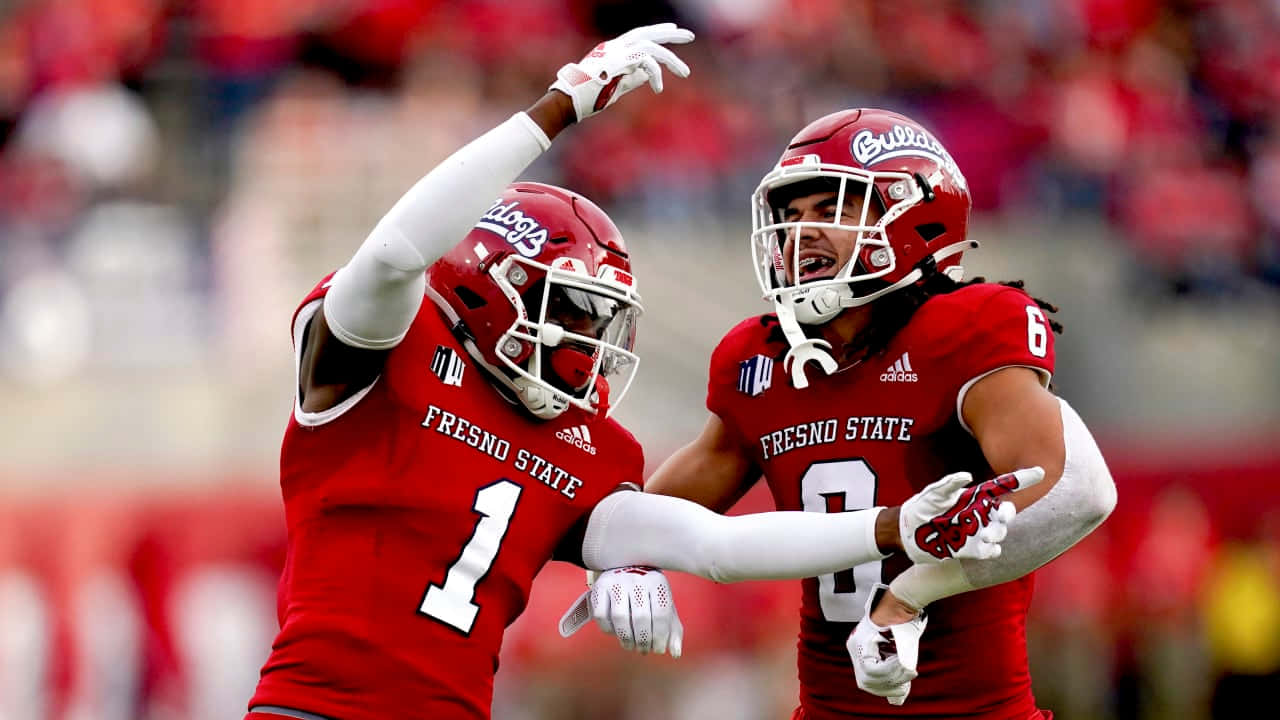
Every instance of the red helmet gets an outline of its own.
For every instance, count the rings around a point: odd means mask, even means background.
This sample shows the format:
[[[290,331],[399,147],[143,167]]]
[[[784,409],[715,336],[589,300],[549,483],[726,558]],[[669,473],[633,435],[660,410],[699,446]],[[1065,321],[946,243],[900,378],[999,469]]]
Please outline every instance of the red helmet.
[[[598,206],[577,193],[545,184],[522,182],[509,186],[462,241],[428,269],[426,293],[464,336],[468,350],[500,384],[510,389],[535,416],[545,419],[557,417],[571,404],[592,413],[610,410],[609,377],[623,376],[622,388],[613,400],[615,407],[629,387],[638,364],[634,349],[636,320],[643,311],[623,239],[617,227]]]
[[[937,268],[959,278],[961,252],[974,245],[965,238],[971,202],[966,180],[943,145],[925,128],[905,116],[879,109],[853,109],[830,114],[810,124],[794,137],[774,169],[765,176],[753,195],[753,229],[751,239],[756,272],[765,298],[792,309],[799,323],[821,324],[837,316],[845,308],[858,306],[913,283]],[[787,235],[807,227],[830,228],[856,232],[852,257],[830,277],[799,283],[786,277],[782,254]],[[823,190],[838,194],[833,218],[828,222],[785,222],[782,211],[793,197]],[[842,211],[846,198],[856,197],[863,199],[860,221],[850,225]],[[800,242],[795,242],[790,267],[799,268]],[[873,207],[882,213],[877,221],[867,223]]]

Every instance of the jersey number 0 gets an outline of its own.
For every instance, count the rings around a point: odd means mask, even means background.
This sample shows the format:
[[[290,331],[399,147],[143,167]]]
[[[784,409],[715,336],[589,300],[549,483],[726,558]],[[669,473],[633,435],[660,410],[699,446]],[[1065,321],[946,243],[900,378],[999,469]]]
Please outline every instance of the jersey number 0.
[[[442,585],[430,584],[418,611],[466,634],[470,633],[480,606],[474,602],[476,586],[489,572],[495,560],[523,489],[512,481],[503,479],[477,490],[472,510],[480,515],[471,537],[463,547],[459,556],[449,567]]]
[[[876,506],[877,476],[864,459],[829,460],[811,465],[802,476],[800,486],[804,511],[812,512],[843,512],[870,508]],[[818,577],[820,606],[826,620],[836,622],[858,622],[862,618],[868,593],[874,584],[881,581],[882,561],[862,563],[854,568]]]

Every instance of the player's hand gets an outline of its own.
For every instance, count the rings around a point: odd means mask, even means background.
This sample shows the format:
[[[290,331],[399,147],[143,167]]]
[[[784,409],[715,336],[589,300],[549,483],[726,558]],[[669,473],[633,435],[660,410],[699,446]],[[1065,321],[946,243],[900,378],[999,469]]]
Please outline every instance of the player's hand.
[[[904,503],[899,512],[899,530],[904,550],[913,563],[937,563],[949,558],[985,559],[999,557],[1008,526],[1016,514],[1015,505],[1001,499],[1012,492],[1029,487],[1044,479],[1044,471],[1039,467],[1031,467],[1005,474],[970,487],[971,477],[968,472],[952,473],[933,483]]]
[[[927,618],[922,612],[908,622],[882,627],[871,621],[872,611],[880,597],[887,589],[886,585],[876,584],[868,598],[864,614],[845,644],[851,658],[858,687],[872,694],[886,698],[891,705],[903,705],[910,691],[911,681],[916,677],[920,639],[927,625]]]
[[[648,82],[656,94],[663,90],[662,64],[679,77],[687,77],[691,69],[662,43],[687,43],[693,40],[695,34],[670,22],[635,28],[614,39],[599,44],[577,63],[569,63],[559,69],[556,80],[548,89],[561,91],[571,98],[579,121],[597,113],[615,102],[623,95]]]
[[[603,632],[615,635],[624,649],[637,651],[642,654],[669,652],[674,659],[682,654],[683,627],[675,608],[670,588],[664,574],[658,569],[641,566],[630,566],[603,571],[591,588],[578,598],[560,620],[559,628],[562,637],[569,637],[593,618]]]

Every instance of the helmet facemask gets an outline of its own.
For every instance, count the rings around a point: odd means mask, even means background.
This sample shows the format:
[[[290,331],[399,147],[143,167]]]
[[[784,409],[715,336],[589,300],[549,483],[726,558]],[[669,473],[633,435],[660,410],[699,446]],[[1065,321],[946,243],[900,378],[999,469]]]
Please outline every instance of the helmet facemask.
[[[821,163],[817,156],[804,156],[767,174],[753,195],[753,225],[751,244],[757,279],[766,300],[790,309],[799,323],[810,325],[825,324],[847,308],[863,305],[898,287],[879,280],[897,269],[897,258],[888,237],[888,225],[924,199],[924,192],[913,176],[904,172],[873,172],[848,166]],[[852,233],[854,246],[848,259],[831,276],[802,281],[800,258],[803,232],[808,228],[827,229]],[[791,199],[816,192],[835,192],[832,218],[825,220],[788,220],[783,213]],[[860,198],[862,208],[848,217],[844,209]],[[788,236],[796,238],[789,250],[788,264],[782,259]],[[879,219],[871,220],[873,208],[881,212]],[[786,267],[792,268],[792,277],[788,278]],[[881,188],[889,197],[881,198]]]
[[[591,413],[607,415],[629,390],[640,361],[633,351],[637,321],[643,309],[630,274],[609,265],[601,266],[599,278],[588,275],[582,262],[573,258],[559,258],[549,266],[512,253],[489,269],[489,274],[516,310],[512,324],[498,338],[494,354],[504,365],[498,379],[505,381],[531,413],[542,419],[556,418],[571,405]],[[543,277],[530,283],[530,277]]]

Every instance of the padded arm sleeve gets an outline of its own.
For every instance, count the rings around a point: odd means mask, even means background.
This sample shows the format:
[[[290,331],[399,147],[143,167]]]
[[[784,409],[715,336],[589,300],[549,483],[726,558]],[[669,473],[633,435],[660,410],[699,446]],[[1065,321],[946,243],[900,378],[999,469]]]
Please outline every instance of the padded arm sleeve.
[[[895,578],[889,586],[893,594],[914,607],[923,607],[935,600],[970,590],[995,585],[1018,578],[1048,563],[1094,530],[1109,516],[1117,501],[1117,489],[1095,441],[1080,417],[1065,401],[1059,398],[1066,453],[1063,475],[1047,494],[1018,513],[1010,525],[999,557],[991,559],[951,561],[930,565],[914,565]]]
[[[647,565],[694,574],[720,583],[744,580],[805,578],[835,572],[884,557],[875,542],[875,521],[882,507],[846,513],[772,512],[737,516],[720,515],[684,499],[638,492],[619,492],[604,498],[591,513],[583,543],[583,560],[589,569],[599,570],[630,565]]]
[[[551,143],[544,132],[522,111],[455,152],[423,177],[382,218],[346,266],[336,273],[323,307],[328,327],[342,343],[360,348],[383,349],[397,346],[408,330],[424,296],[425,269],[460,241],[511,181],[515,180]]]

